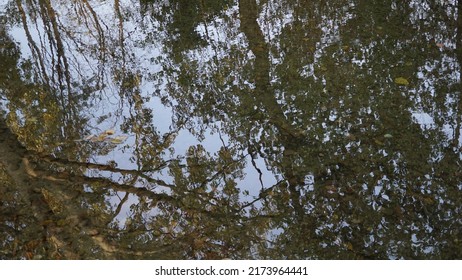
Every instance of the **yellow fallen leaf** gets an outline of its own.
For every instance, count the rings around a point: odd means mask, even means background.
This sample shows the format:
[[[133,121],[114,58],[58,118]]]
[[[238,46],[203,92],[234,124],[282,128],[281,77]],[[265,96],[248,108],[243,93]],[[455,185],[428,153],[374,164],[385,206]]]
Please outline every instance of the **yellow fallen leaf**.
[[[405,85],[405,86],[409,85],[409,81],[406,79],[402,77],[397,77],[399,78],[395,78],[394,82],[397,84],[401,85]]]
[[[124,142],[128,137],[129,136],[117,136],[111,139],[110,140],[111,143],[116,144],[120,144]]]
[[[107,138],[107,134],[105,133],[101,133],[100,136],[99,134],[95,140],[96,141],[103,141]]]

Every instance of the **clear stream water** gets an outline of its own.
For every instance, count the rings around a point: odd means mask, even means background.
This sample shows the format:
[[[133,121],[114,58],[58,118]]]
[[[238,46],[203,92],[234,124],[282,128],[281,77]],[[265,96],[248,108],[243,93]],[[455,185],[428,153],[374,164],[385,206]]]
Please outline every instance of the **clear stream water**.
[[[303,1],[126,0],[110,1],[0,0],[0,129],[0,259],[436,259],[460,259],[462,255],[462,137],[461,62],[462,22],[459,1],[363,1],[359,0]]]

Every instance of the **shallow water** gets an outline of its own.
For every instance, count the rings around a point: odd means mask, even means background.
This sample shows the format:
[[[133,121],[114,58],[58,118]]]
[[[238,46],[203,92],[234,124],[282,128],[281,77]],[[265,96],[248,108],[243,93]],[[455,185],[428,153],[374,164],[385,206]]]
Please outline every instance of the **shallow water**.
[[[0,1],[0,131],[0,257],[4,259],[456,259],[462,258],[462,136],[462,106],[460,80],[462,25],[459,1],[289,1],[212,1],[148,1],[144,0],[94,1]]]

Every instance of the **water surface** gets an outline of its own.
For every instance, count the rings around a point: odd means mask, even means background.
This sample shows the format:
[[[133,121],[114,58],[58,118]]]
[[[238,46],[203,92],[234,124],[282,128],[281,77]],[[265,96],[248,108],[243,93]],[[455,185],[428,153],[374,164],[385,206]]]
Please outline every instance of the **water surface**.
[[[462,255],[462,106],[460,68],[462,61],[462,18],[458,15],[462,2],[453,0],[392,1],[388,0],[272,1],[116,0],[112,1],[0,0],[0,259],[438,259],[460,259]]]

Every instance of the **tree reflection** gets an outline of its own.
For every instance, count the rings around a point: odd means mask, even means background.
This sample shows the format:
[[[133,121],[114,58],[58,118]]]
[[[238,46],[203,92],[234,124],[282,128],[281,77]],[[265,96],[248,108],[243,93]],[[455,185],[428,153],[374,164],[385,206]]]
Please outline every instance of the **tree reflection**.
[[[436,0],[431,11],[424,5],[391,1],[263,1],[247,0],[219,2],[213,1],[117,1],[101,10],[91,1],[76,1],[71,7],[52,1],[16,1],[10,13],[18,12],[31,54],[28,58],[7,34],[14,21],[4,16],[9,25],[0,30],[1,58],[0,95],[8,101],[1,157],[2,229],[2,253],[5,258],[199,258],[204,259],[235,258],[348,259],[381,258],[460,258],[461,195],[460,116],[460,73],[455,73],[461,61],[458,49],[460,17],[454,17],[455,1],[445,8]],[[131,136],[127,144],[87,141],[85,137],[105,124]],[[161,105],[154,102],[158,99],[174,114],[167,131],[159,126]],[[185,153],[177,153],[178,143],[187,131],[198,143],[186,143]],[[205,143],[210,134],[218,135],[220,146],[214,152]],[[408,85],[395,82],[397,78],[405,79]],[[24,210],[29,203],[32,211]]]

